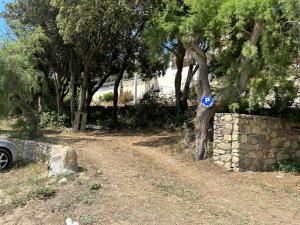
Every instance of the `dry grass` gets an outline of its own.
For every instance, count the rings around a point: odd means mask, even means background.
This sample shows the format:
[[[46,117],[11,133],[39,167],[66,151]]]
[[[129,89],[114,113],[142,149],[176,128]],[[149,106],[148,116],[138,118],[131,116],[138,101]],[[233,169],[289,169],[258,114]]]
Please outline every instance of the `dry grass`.
[[[5,194],[0,199],[6,203],[0,205],[0,224],[11,225],[15,224],[22,225],[55,225],[64,224],[66,217],[71,217],[82,224],[109,224],[116,225],[165,224],[215,224],[225,225],[258,224],[281,224],[298,225],[300,220],[300,178],[291,174],[276,173],[234,173],[228,172],[208,162],[195,162],[179,154],[175,147],[180,137],[179,133],[158,132],[154,133],[121,133],[59,134],[48,131],[45,140],[50,142],[71,145],[77,149],[80,164],[85,170],[76,176],[67,176],[67,184],[59,185],[58,181],[62,178],[52,179],[45,178],[44,173],[46,165],[42,164],[16,168],[6,173],[0,174],[0,189]],[[40,199],[33,195],[38,190],[44,190],[44,186],[55,191],[55,195],[50,198]]]

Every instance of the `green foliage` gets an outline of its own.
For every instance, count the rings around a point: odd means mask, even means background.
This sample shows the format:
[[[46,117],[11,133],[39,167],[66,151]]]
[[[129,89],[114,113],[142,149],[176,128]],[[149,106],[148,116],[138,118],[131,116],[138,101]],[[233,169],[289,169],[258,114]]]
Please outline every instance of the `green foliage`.
[[[46,200],[51,198],[55,196],[56,192],[53,188],[49,187],[43,187],[36,189],[34,192],[34,196],[38,198],[39,199]]]
[[[300,164],[289,160],[285,160],[278,162],[278,165],[277,166],[279,171],[281,171],[289,173],[300,173]]]
[[[101,100],[108,102],[109,102],[113,101],[114,97],[114,94],[112,92],[108,92],[110,93],[107,93],[102,96],[101,95]]]
[[[42,30],[38,28],[25,32],[19,34],[18,40],[5,42],[0,49],[0,99],[3,105],[0,105],[6,109],[0,111],[1,113],[5,112],[10,113],[19,110],[23,116],[16,125],[21,133],[20,135],[30,136],[29,137],[38,135],[38,131],[37,118],[34,105],[34,95],[41,91],[43,76],[36,68],[37,64],[37,60],[36,56],[43,52],[41,45],[42,42],[46,40]]]
[[[39,123],[42,128],[51,127],[49,128],[61,127],[65,127],[68,123],[69,119],[67,115],[63,114],[62,116],[58,116],[56,112],[43,112],[40,117],[40,123]]]
[[[42,136],[42,134],[39,130],[39,127],[36,121],[32,122],[27,120],[23,117],[19,117],[14,124],[11,125],[11,126],[14,130],[14,131],[11,136],[17,138],[34,139]]]
[[[90,182],[92,183],[88,183],[90,184],[88,185],[90,190],[92,191],[96,191],[100,189],[101,187],[101,185],[100,184],[95,182]]]
[[[89,215],[85,215],[85,216],[80,217],[80,220],[81,224],[86,225],[93,224],[95,221],[94,217]]]

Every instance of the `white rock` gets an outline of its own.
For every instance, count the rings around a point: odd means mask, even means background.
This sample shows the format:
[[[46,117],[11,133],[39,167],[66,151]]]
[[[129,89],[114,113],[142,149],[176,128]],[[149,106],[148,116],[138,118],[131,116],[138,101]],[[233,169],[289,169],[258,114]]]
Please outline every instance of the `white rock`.
[[[59,180],[58,184],[65,184],[69,181],[65,178],[61,178],[63,179]]]
[[[79,223],[74,221],[70,218],[67,218],[66,221],[66,225],[79,225]]]
[[[50,177],[54,176],[67,175],[72,174],[78,172],[77,156],[76,152],[73,148],[69,147],[57,146],[53,146],[51,152],[51,157],[49,161],[48,168],[48,176]]]

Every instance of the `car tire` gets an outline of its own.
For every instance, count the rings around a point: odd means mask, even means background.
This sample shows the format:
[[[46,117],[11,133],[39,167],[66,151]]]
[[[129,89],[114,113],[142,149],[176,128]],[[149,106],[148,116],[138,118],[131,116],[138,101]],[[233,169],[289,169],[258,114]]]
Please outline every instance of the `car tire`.
[[[12,158],[10,152],[8,150],[1,148],[0,149],[0,171],[2,170],[6,170],[11,166],[12,162]]]

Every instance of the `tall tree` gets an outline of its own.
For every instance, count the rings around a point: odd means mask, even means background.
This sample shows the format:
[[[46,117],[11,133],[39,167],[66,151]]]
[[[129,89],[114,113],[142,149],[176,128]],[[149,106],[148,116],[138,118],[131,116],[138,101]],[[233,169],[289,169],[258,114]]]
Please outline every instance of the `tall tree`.
[[[297,57],[298,52],[295,51],[294,43],[296,39],[295,35],[291,35],[294,28],[286,25],[289,20],[299,21],[299,1],[295,0],[286,1],[278,0],[255,0],[251,1],[241,0],[187,0],[183,1],[165,0],[163,5],[163,9],[158,11],[155,17],[159,25],[166,33],[175,34],[179,37],[186,50],[195,60],[199,66],[196,84],[196,91],[199,99],[199,103],[195,120],[196,135],[196,144],[195,159],[201,159],[205,158],[205,148],[209,138],[208,132],[211,120],[214,114],[214,109],[206,108],[200,104],[201,97],[213,95],[208,78],[209,72],[214,70],[210,66],[213,60],[218,61],[223,67],[223,71],[218,70],[222,75],[220,82],[221,88],[216,89],[217,104],[224,104],[230,102],[232,98],[246,94],[250,88],[250,80],[260,75],[274,76],[274,71],[277,76],[286,77],[286,72],[293,63],[291,59]]]
[[[6,110],[1,109],[1,112],[11,112],[17,109],[21,111],[25,120],[21,130],[25,136],[30,137],[37,135],[38,127],[38,120],[36,114],[37,106],[34,101],[34,97],[36,93],[40,92],[40,86],[39,84],[43,78],[42,72],[37,69],[38,59],[36,56],[43,53],[42,42],[47,41],[41,29],[36,29],[19,35],[19,36],[17,41],[10,41],[5,43],[1,46],[0,53],[0,101],[6,104],[2,104],[2,107],[6,107]]]
[[[59,32],[57,25],[56,18],[58,14],[58,10],[52,6],[50,0],[16,0],[15,2],[7,4],[4,15],[10,26],[14,30],[22,29],[26,30],[38,27],[41,27],[48,39],[48,41],[43,43],[43,47],[45,50],[43,54],[39,56],[39,67],[45,74],[49,81],[54,81],[55,87],[57,111],[58,116],[62,115],[64,99],[71,88],[69,86],[69,82],[71,78],[71,71],[74,76],[79,76],[75,73],[79,70],[75,67],[80,64],[80,60],[76,60],[76,52],[73,46],[64,43],[63,39]],[[73,90],[71,97],[72,99],[76,93]],[[72,63],[71,60],[76,61],[76,63]],[[72,109],[72,114],[74,113]]]

